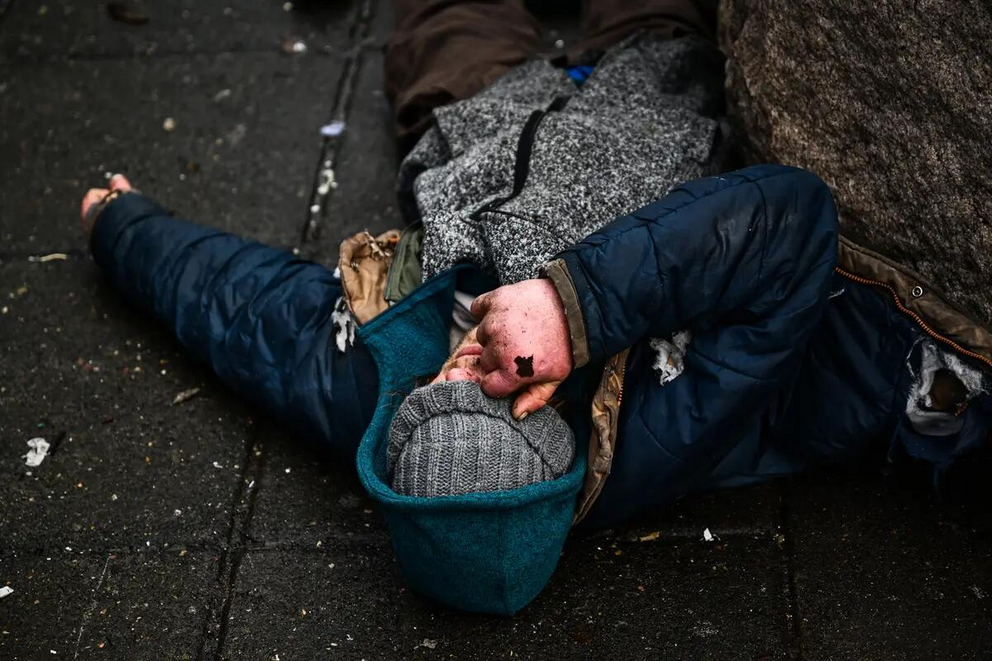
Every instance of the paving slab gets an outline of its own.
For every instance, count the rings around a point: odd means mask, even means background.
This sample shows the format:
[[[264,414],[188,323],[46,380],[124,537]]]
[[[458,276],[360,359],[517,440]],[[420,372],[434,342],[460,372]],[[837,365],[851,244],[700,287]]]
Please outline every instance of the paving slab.
[[[105,548],[190,543],[222,544],[229,524],[231,502],[239,482],[247,444],[250,411],[202,369],[181,355],[180,347],[154,321],[120,304],[89,259],[74,257],[62,262],[0,264],[0,396],[0,473],[6,477],[0,493],[0,549],[33,549],[78,546]],[[40,436],[55,447],[38,467],[26,466],[27,440]],[[171,404],[178,392],[200,386],[201,394],[177,407]]]
[[[949,524],[926,489],[892,485],[877,478],[819,478],[798,483],[789,493],[791,537],[795,552],[795,578],[804,642],[804,658],[809,660],[920,659],[992,659],[992,541]]]
[[[0,50],[10,57],[33,58],[58,56],[99,57],[199,52],[243,51],[247,50],[281,52],[286,41],[299,39],[309,52],[342,51],[350,46],[349,30],[355,3],[308,0],[286,3],[274,1],[237,3],[226,0],[181,0],[167,3],[133,0],[115,3],[92,0],[15,0],[8,10],[0,40]],[[117,12],[117,16],[131,21],[114,20],[108,7],[115,4],[126,7],[128,12]]]
[[[340,241],[365,229],[374,235],[389,229],[403,227],[404,223],[398,208],[395,187],[399,156],[393,133],[391,110],[383,89],[383,57],[380,51],[366,49],[360,53],[355,65],[354,89],[347,93],[350,99],[344,131],[334,144],[329,144],[326,163],[332,164],[336,186],[330,193],[318,218],[318,231],[310,233],[310,239],[304,250],[305,255],[332,268],[336,266]]]
[[[216,585],[217,558],[203,553],[140,554],[136,553],[77,554],[62,549],[45,554],[28,553],[0,556],[0,584],[8,584],[15,591],[0,602],[0,658],[27,661],[54,658],[116,660],[195,659],[201,646],[213,598],[211,592]]]
[[[322,449],[315,442],[271,425],[265,425],[257,435],[264,455],[263,467],[256,481],[257,494],[249,532],[250,542],[255,545],[312,548],[347,540],[369,540],[381,544],[388,544],[388,537],[379,517],[358,479],[353,458],[345,460]]]
[[[689,496],[669,507],[652,514],[641,517],[630,524],[612,533],[622,537],[640,537],[657,531],[661,536],[689,539],[703,539],[705,529],[715,535],[723,537],[736,535],[751,536],[761,535],[774,536],[780,532],[781,493],[778,482],[743,488],[717,491]]]
[[[78,230],[78,205],[86,188],[105,185],[107,172],[125,172],[135,185],[183,217],[284,247],[294,246],[305,219],[310,186],[321,149],[320,127],[326,120],[341,72],[341,59],[335,56],[307,55],[295,58],[266,54],[169,57],[150,60],[12,64],[0,65],[0,151],[4,156],[4,185],[0,191],[0,254],[83,250],[86,242]]]
[[[713,542],[660,540],[655,542],[577,541],[569,544],[551,584],[536,601],[512,618],[482,616],[455,612],[411,594],[398,574],[390,547],[352,545],[330,546],[310,553],[256,552],[248,554],[236,582],[223,658],[282,659],[311,658],[479,659],[514,658],[681,659],[717,658],[756,659],[784,658],[789,634],[787,620],[788,602],[780,548],[773,540],[758,537]]]

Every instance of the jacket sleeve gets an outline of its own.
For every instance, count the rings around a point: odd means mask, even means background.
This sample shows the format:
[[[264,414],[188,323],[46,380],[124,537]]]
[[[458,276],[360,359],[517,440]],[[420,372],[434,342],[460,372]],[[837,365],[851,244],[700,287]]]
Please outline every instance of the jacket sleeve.
[[[836,258],[836,211],[829,188],[814,174],[786,166],[766,165],[688,182],[660,200],[615,221],[558,256],[545,270],[563,299],[569,323],[576,367],[613,355],[646,336],[664,337],[683,329],[707,329],[723,324],[730,318],[761,318],[775,309],[814,268],[831,272]]]
[[[376,368],[369,352],[356,344],[341,352],[335,347],[335,303],[342,293],[338,279],[323,266],[295,258],[292,254],[217,230],[169,217],[154,201],[137,194],[126,194],[111,202],[98,216],[89,245],[94,258],[117,291],[130,302],[167,323],[187,352],[206,364],[229,386],[279,419],[302,428],[340,450],[352,453],[371,415],[378,389]]]

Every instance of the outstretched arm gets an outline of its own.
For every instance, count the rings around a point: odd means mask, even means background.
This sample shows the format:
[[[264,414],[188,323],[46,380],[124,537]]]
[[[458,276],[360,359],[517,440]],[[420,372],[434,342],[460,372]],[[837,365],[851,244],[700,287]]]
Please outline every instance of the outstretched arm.
[[[278,418],[300,426],[342,450],[352,452],[368,422],[377,392],[377,372],[370,355],[359,345],[339,353],[334,344],[334,306],[341,293],[340,283],[327,268],[294,257],[289,253],[210,228],[169,217],[153,200],[133,192],[116,198],[101,211],[92,229],[90,247],[95,260],[122,297],[168,324],[187,351],[210,366],[225,383]]]

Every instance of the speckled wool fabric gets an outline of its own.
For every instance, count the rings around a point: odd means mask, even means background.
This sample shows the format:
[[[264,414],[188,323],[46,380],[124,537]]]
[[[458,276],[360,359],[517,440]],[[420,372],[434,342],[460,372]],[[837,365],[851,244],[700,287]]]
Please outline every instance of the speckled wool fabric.
[[[679,183],[707,174],[717,167],[715,156],[721,123],[717,118],[722,109],[722,56],[713,44],[695,36],[671,40],[645,33],[631,39],[605,54],[583,87],[577,87],[565,72],[543,60],[534,60],[513,69],[475,97],[434,110],[436,122],[400,166],[399,194],[424,222],[423,273],[426,279],[462,261],[471,261],[507,284],[538,276],[538,269],[556,254],[615,219],[665,195]],[[511,200],[520,137],[534,110],[546,110],[556,98],[568,97],[562,109],[546,112],[537,129],[528,161],[529,170],[524,187]]]
[[[555,410],[547,405],[518,422],[511,416],[511,399],[495,399],[487,397],[476,383],[467,380],[433,384],[416,389],[403,402],[395,414],[390,431],[387,459],[394,491],[405,495],[429,497],[510,490],[547,480],[557,479],[567,472],[575,456],[574,432]]]

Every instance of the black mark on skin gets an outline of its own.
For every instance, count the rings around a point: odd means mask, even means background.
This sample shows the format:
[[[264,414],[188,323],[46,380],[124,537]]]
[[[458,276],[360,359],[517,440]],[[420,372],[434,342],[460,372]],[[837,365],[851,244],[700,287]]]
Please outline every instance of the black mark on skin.
[[[516,371],[517,375],[524,378],[528,378],[534,376],[533,363],[533,356],[525,358],[518,355],[514,360],[517,367]]]

